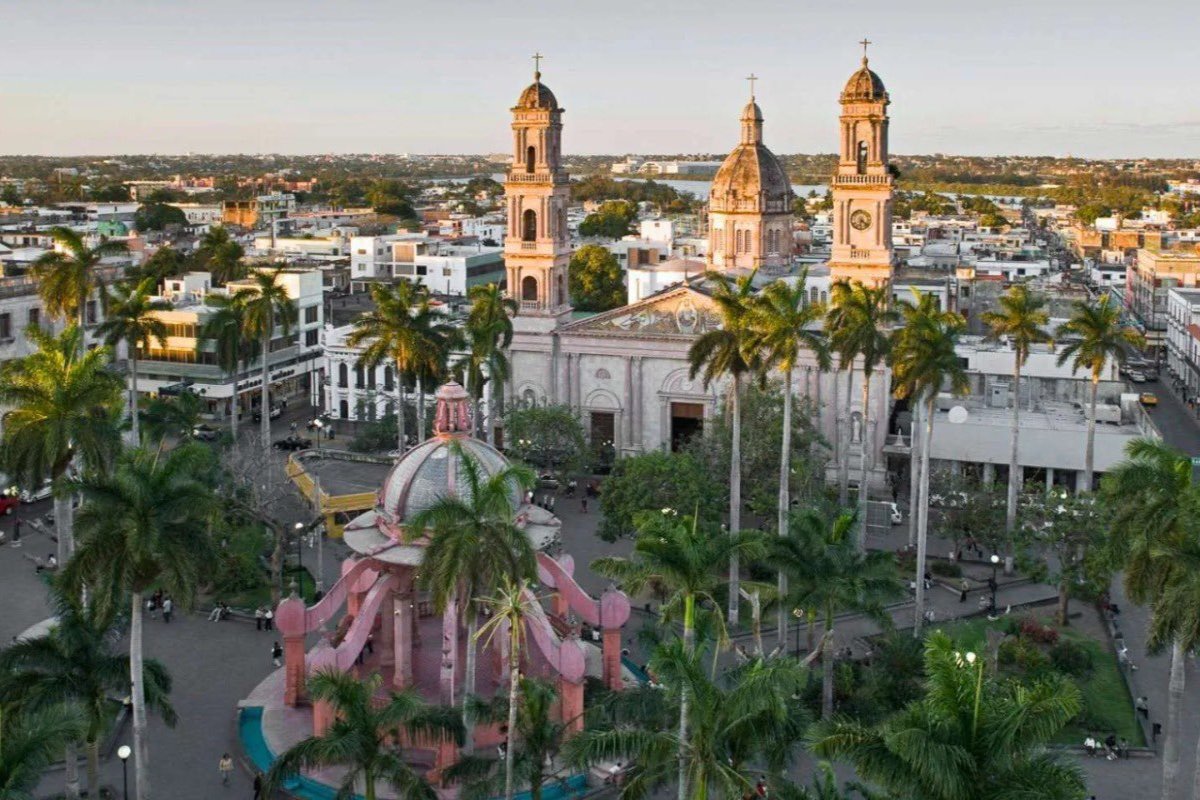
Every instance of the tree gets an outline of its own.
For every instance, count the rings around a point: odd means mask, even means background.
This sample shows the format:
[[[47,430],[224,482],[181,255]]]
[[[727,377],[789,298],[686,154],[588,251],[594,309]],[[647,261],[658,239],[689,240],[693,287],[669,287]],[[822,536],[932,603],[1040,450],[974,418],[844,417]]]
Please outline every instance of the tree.
[[[1013,352],[1012,420],[1005,531],[1011,536],[1016,526],[1018,498],[1022,485],[1018,448],[1021,387],[1021,370],[1028,358],[1033,345],[1053,342],[1045,327],[1048,323],[1047,299],[1044,295],[1030,291],[1026,284],[1014,284],[999,298],[999,310],[983,312],[982,319],[989,329],[988,339],[992,341],[1005,341]]]
[[[271,343],[277,329],[287,338],[298,317],[297,307],[279,279],[283,271],[283,267],[256,271],[250,278],[251,286],[239,289],[233,294],[233,300],[242,306],[243,334],[246,339],[257,340],[261,364],[261,420],[260,435],[263,448],[270,448],[270,363]]]
[[[199,424],[203,406],[199,396],[190,391],[185,391],[176,396],[160,396],[150,401],[144,413],[147,433],[151,440],[157,439],[160,452],[164,448],[167,436],[174,436],[183,441],[189,440],[192,436],[193,429]]]
[[[245,277],[246,270],[242,260],[245,254],[242,246],[232,239],[227,228],[222,225],[211,226],[201,238],[195,254],[198,269],[206,270],[211,273],[214,285],[223,285],[227,282]]]
[[[123,697],[129,689],[130,657],[112,652],[118,630],[110,610],[103,612],[96,606],[88,606],[57,584],[51,584],[51,602],[55,612],[55,622],[48,635],[18,641],[0,654],[0,702],[11,701],[31,710],[51,710],[57,707],[77,709],[85,722],[83,734],[87,757],[87,785],[90,796],[99,797],[99,754],[101,739],[120,704],[114,697]],[[163,665],[155,660],[146,660],[145,665],[147,706],[159,711],[168,725],[175,725],[176,715],[167,698],[171,687],[170,677]],[[74,753],[68,755],[68,793],[78,796],[78,784],[71,790]]]
[[[474,405],[472,423],[477,433],[482,420],[478,405],[486,384],[489,393],[488,410],[490,419],[486,426],[486,441],[494,443],[495,423],[499,402],[498,389],[509,380],[510,364],[505,352],[511,343],[513,333],[512,316],[517,313],[518,305],[516,300],[505,295],[497,283],[472,286],[467,292],[471,305],[465,325],[469,354],[459,365],[467,377],[467,387],[471,394]]]
[[[565,737],[566,725],[556,720],[554,712],[559,697],[552,683],[523,676],[520,680],[520,703],[517,709],[513,760],[514,780],[528,786],[531,800],[541,800],[543,786],[551,776],[547,775],[547,766],[558,752]],[[462,761],[446,770],[447,782],[459,782],[464,786],[459,796],[465,800],[486,800],[504,789],[504,763],[500,759],[478,758]],[[507,723],[509,716],[508,697],[498,695],[488,702],[474,697],[471,702],[471,715],[483,723],[499,726]]]
[[[932,294],[918,294],[914,289],[915,303],[902,303],[904,326],[895,332],[891,355],[894,383],[897,395],[910,399],[914,407],[923,404],[924,430],[920,453],[918,497],[913,500],[911,513],[916,512],[918,517],[917,527],[916,592],[914,614],[914,636],[919,638],[925,614],[924,577],[927,543],[929,496],[929,456],[932,438],[935,403],[938,392],[947,384],[954,394],[965,394],[968,388],[967,378],[956,351],[956,341],[965,328],[965,321],[958,313],[941,311],[937,296]]]
[[[733,536],[741,529],[741,433],[740,398],[743,379],[760,369],[755,354],[747,352],[750,339],[747,322],[753,288],[754,272],[733,281],[723,272],[708,272],[705,279],[713,284],[712,298],[721,318],[721,327],[704,333],[693,342],[688,351],[689,377],[693,379],[701,373],[706,390],[716,380],[727,378],[731,380],[727,406],[732,422],[730,474],[729,531]],[[739,570],[736,552],[733,552],[729,569],[729,623],[736,626],[739,614]]]
[[[77,710],[67,706],[56,706],[36,711],[28,711],[0,704],[0,800],[35,800],[35,792],[45,769],[61,756],[64,747],[77,740],[83,731],[84,723]]]
[[[108,348],[83,349],[83,331],[72,323],[56,338],[36,327],[27,328],[27,334],[38,349],[30,355],[0,365],[0,402],[13,408],[4,415],[0,443],[6,472],[21,485],[33,490],[49,479],[55,486],[54,510],[59,565],[65,565],[74,549],[73,506],[63,479],[72,467],[96,468],[107,463],[120,444],[116,424],[122,389],[120,378],[108,369]]]
[[[900,317],[890,304],[889,291],[886,286],[870,287],[863,284],[837,281],[832,288],[832,297],[835,309],[827,319],[831,349],[837,354],[842,368],[851,371],[856,360],[861,360],[863,376],[862,387],[862,423],[860,441],[860,475],[858,499],[860,521],[862,525],[858,546],[865,547],[867,527],[869,470],[869,457],[873,454],[871,422],[871,378],[887,360],[892,342],[889,329]],[[846,478],[848,482],[848,444],[851,437],[847,435],[846,458]],[[849,390],[846,400],[847,410],[851,403]]]
[[[886,627],[892,623],[884,610],[885,604],[903,595],[904,587],[898,576],[894,556],[888,551],[865,552],[858,547],[854,533],[856,514],[852,511],[841,511],[834,515],[811,509],[794,516],[786,535],[771,542],[769,563],[791,578],[789,594],[781,595],[781,607],[811,609],[821,612],[825,631],[820,647],[823,667],[822,718],[832,718],[834,690],[833,626],[835,612],[852,611],[865,614]]]
[[[618,760],[631,764],[621,795],[625,798],[647,797],[651,789],[677,776],[679,800],[702,800],[709,797],[740,798],[754,791],[754,775],[762,774],[764,764],[778,787],[787,788],[785,771],[808,723],[803,707],[793,699],[805,683],[806,670],[791,659],[756,659],[726,674],[724,680],[709,678],[700,662],[701,653],[689,653],[680,642],[660,646],[649,663],[664,688],[645,687],[627,691],[614,699],[619,712],[613,721],[575,735],[564,745],[564,758],[569,762],[583,767]],[[690,733],[684,738],[673,732],[669,720],[677,714],[688,720]]]
[[[186,227],[188,223],[186,216],[181,209],[163,202],[152,202],[140,205],[135,215],[134,226],[139,231],[161,231],[170,226]]]
[[[373,182],[366,192],[366,200],[376,213],[408,219],[414,219],[416,215],[410,199],[411,189],[401,181],[380,179]]]
[[[376,696],[383,679],[376,673],[363,680],[331,669],[315,672],[307,684],[312,700],[330,704],[334,721],[324,734],[303,739],[279,756],[265,777],[264,796],[272,796],[284,783],[304,770],[339,766],[346,770],[337,796],[351,797],[361,790],[366,800],[375,800],[380,782],[390,787],[398,796],[418,800],[436,800],[437,794],[433,787],[405,761],[397,744],[402,741],[448,738],[461,744],[464,731],[453,709],[426,705],[416,691],[390,692],[385,703],[379,703]]]
[[[481,594],[493,594],[506,584],[523,580],[532,581],[537,576],[536,554],[526,533],[514,523],[522,493],[536,483],[536,476],[524,466],[510,465],[488,476],[472,456],[455,443],[451,445],[451,456],[457,463],[457,482],[461,489],[457,495],[443,495],[429,508],[418,513],[405,527],[410,538],[423,537],[432,532],[424,553],[419,581],[422,587],[430,592],[435,608],[442,614],[452,601],[465,617],[468,627],[462,715],[468,750],[472,744],[471,700],[476,684],[476,634],[478,629],[479,613],[474,601]]]
[[[1145,346],[1145,339],[1140,333],[1124,326],[1121,320],[1122,311],[1119,305],[1113,303],[1111,295],[1106,294],[1097,301],[1075,301],[1070,319],[1056,328],[1055,338],[1066,343],[1057,359],[1059,367],[1071,360],[1073,372],[1084,370],[1090,371],[1091,385],[1090,404],[1085,453],[1084,485],[1089,492],[1093,489],[1095,434],[1098,387],[1106,366],[1111,359],[1123,364],[1125,357],[1125,347],[1141,348]]]
[[[1091,495],[1076,495],[1063,488],[1025,495],[1021,509],[1019,526],[1015,531],[1020,552],[1027,554],[1021,569],[1036,580],[1049,580],[1058,586],[1057,624],[1064,626],[1069,625],[1069,599],[1072,586],[1088,586],[1095,596],[1105,591],[1111,579],[1111,572],[1098,556],[1102,550],[1108,525],[1106,509]]]
[[[104,258],[127,254],[127,247],[123,242],[104,241],[93,248],[88,247],[79,233],[67,227],[53,227],[49,232],[56,248],[37,258],[30,272],[38,282],[38,293],[48,313],[63,320],[75,319],[81,328],[89,322],[86,316],[87,303],[92,294],[103,290],[104,282],[97,269]],[[85,345],[82,337],[78,343],[81,348]]]
[[[1006,540],[1004,529],[1004,504],[996,498],[998,493],[994,485],[973,482],[962,475],[944,471],[936,471],[931,475],[930,502],[940,508],[935,524],[935,532],[939,537],[950,540],[953,544],[956,558],[963,540],[971,537],[982,547],[997,554]]]
[[[128,391],[128,410],[131,428],[130,442],[135,446],[140,444],[138,401],[138,349],[149,349],[153,340],[157,340],[160,347],[166,348],[167,326],[155,312],[167,306],[154,298],[154,284],[147,278],[137,285],[129,284],[119,285],[109,295],[106,318],[97,331],[109,347],[115,348],[122,342],[126,342],[130,369],[130,385]]]
[[[601,245],[587,244],[579,248],[571,257],[569,269],[569,292],[574,307],[581,311],[605,311],[625,305],[627,296],[624,271],[615,255]]]
[[[594,571],[617,582],[631,596],[638,596],[648,589],[661,596],[663,620],[681,618],[683,627],[683,658],[694,658],[697,608],[697,603],[707,603],[719,608],[715,592],[721,584],[719,570],[728,561],[735,563],[738,555],[757,557],[763,553],[761,541],[756,534],[735,530],[727,536],[715,535],[711,528],[701,528],[698,517],[680,517],[676,510],[667,508],[660,512],[646,512],[638,516],[638,533],[631,558],[607,557],[592,561]],[[687,684],[680,685],[677,746],[679,770],[679,799],[687,798],[689,748],[690,694]],[[715,614],[715,620],[720,626],[720,614]]]
[[[242,299],[232,296],[211,294],[205,298],[205,304],[215,310],[205,321],[200,333],[201,338],[214,342],[217,362],[234,388],[230,401],[230,427],[233,440],[237,442],[237,428],[240,412],[239,393],[237,389],[238,379],[246,362],[253,357],[256,341],[247,335],[246,306]]]
[[[534,467],[540,472],[548,472],[562,476],[581,470],[587,465],[588,447],[583,427],[572,408],[567,405],[537,405],[526,407],[514,406],[505,414],[505,450],[514,457]]]
[[[624,200],[616,200],[603,202],[597,211],[588,215],[579,225],[579,234],[583,237],[601,237],[611,239],[619,239],[632,233],[632,226],[637,216],[637,208],[635,204]]]
[[[1007,797],[1053,800],[1083,797],[1086,785],[1078,767],[1047,748],[1048,743],[1082,708],[1080,692],[1069,679],[1056,674],[1028,683],[1001,681],[987,675],[983,656],[957,652],[947,635],[935,631],[926,642],[926,695],[877,725],[869,726],[847,719],[819,722],[809,734],[809,745],[819,757],[848,761],[862,778],[882,787],[890,796],[925,798],[929,800],[994,800]]]
[[[165,279],[182,275],[187,269],[187,260],[179,250],[167,245],[159,246],[138,268],[129,272],[130,279],[139,283],[143,280],[150,280],[153,286],[160,286]]]
[[[435,330],[423,287],[402,280],[393,286],[379,283],[370,286],[374,309],[363,314],[354,322],[354,329],[346,340],[351,347],[365,346],[358,362],[363,366],[372,369],[385,361],[390,361],[395,365],[398,396],[398,446],[401,451],[407,450],[404,407],[406,377],[437,371],[440,365],[441,343]],[[418,407],[418,425],[423,429],[423,408]],[[417,436],[424,436],[422,429]]]
[[[1123,570],[1125,590],[1131,602],[1150,605],[1152,612],[1151,629],[1160,631],[1151,641],[1155,649],[1171,643],[1171,662],[1168,689],[1168,713],[1163,755],[1162,800],[1173,800],[1180,766],[1180,718],[1184,696],[1187,622],[1171,613],[1179,607],[1173,602],[1159,619],[1158,601],[1172,588],[1176,589],[1186,575],[1182,561],[1173,557],[1173,551],[1181,551],[1186,542],[1196,537],[1195,523],[1199,493],[1193,481],[1193,470],[1188,456],[1160,442],[1137,438],[1126,445],[1126,459],[1114,467],[1101,482],[1102,497],[1111,514],[1107,545],[1109,562],[1114,569]]]
[[[719,486],[699,459],[690,452],[652,451],[618,459],[609,475],[604,479],[599,499],[602,518],[596,534],[605,541],[612,542],[623,536],[632,536],[636,528],[635,521],[641,513],[664,508],[691,511],[698,516],[704,526],[710,528],[719,524],[721,511]]]
[[[777,534],[784,537],[790,510],[790,490],[792,471],[792,441],[793,375],[796,364],[804,351],[812,352],[821,371],[829,369],[830,359],[824,338],[813,327],[824,315],[823,305],[809,303],[806,285],[806,272],[792,285],[783,280],[775,281],[752,301],[747,320],[751,349],[763,353],[764,367],[778,369],[782,375],[783,408],[777,507]],[[787,634],[787,612],[781,603],[778,609],[778,637],[780,646],[786,648]],[[787,594],[787,575],[781,570],[778,576],[778,590],[780,598]]]
[[[85,585],[96,589],[94,602],[102,614],[128,598],[130,613],[130,700],[132,709],[137,800],[147,800],[151,797],[146,712],[147,698],[143,649],[143,609],[147,590],[159,585],[182,607],[188,607],[212,560],[207,532],[215,497],[211,487],[195,477],[211,456],[205,447],[194,443],[161,455],[143,450],[126,451],[110,471],[90,472],[73,485],[85,498],[79,514],[80,545],[73,559],[65,566],[64,581],[76,590]]]

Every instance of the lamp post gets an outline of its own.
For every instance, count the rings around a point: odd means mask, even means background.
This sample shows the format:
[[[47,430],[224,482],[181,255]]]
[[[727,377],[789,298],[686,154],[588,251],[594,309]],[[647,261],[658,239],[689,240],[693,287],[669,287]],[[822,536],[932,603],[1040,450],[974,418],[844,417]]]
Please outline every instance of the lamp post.
[[[302,533],[305,527],[305,523],[301,522],[296,522],[294,526],[296,533],[298,563],[299,579],[301,588],[300,590],[301,598],[303,595],[303,562],[302,558],[303,552],[303,538]]]
[[[990,562],[992,566],[992,575],[989,582],[989,586],[991,593],[991,610],[994,615],[997,607],[996,598],[998,585],[997,582],[997,570],[1001,560],[997,554],[992,554],[990,558]]]
[[[128,800],[127,762],[131,754],[131,748],[127,745],[122,745],[117,749],[117,754],[122,764],[123,780],[123,794],[124,800]]]
[[[804,609],[797,607],[792,609],[792,615],[797,619],[796,643],[795,656],[798,661],[800,657],[800,652],[801,638],[800,631],[801,621],[804,615]]]

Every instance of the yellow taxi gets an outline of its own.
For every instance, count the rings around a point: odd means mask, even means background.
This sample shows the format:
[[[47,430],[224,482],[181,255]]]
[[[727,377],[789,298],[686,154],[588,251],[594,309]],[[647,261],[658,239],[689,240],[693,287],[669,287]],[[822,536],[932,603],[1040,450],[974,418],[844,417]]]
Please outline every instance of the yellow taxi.
[[[1154,393],[1148,392],[1144,392],[1140,394],[1140,401],[1142,405],[1152,407],[1158,405],[1158,398]]]

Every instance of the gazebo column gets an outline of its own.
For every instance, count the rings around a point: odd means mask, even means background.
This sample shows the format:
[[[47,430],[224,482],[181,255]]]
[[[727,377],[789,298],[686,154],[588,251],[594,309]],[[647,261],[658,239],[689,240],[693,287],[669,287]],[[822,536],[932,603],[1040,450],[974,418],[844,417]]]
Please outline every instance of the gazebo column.
[[[395,622],[399,599],[402,594],[402,589],[396,588],[389,592],[380,606],[379,641],[379,665],[383,668],[394,666],[396,662],[395,646],[396,634],[396,627]]]
[[[413,638],[414,598],[411,588],[411,576],[403,579],[401,590],[393,596],[391,627],[393,631],[393,656],[394,662],[393,687],[399,690],[413,685]]]
[[[621,632],[619,628],[607,628],[602,631],[602,651],[603,679],[604,683],[610,690],[619,691],[623,689],[621,654]]]
[[[558,681],[561,722],[565,725],[565,735],[569,737],[583,730],[584,722],[584,685],[582,681],[575,683],[560,677]]]
[[[306,609],[302,600],[294,594],[277,606],[275,614],[277,623],[282,636],[282,642],[284,653],[284,673],[285,677],[284,704],[295,707],[305,700],[306,665],[305,646]]]

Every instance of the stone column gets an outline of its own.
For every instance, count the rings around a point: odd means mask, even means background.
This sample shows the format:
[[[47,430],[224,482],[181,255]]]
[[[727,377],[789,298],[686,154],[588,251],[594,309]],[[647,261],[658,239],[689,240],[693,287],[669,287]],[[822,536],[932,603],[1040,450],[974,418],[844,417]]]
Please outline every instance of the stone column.
[[[611,629],[604,629],[602,633],[602,653],[603,675],[604,684],[611,690],[616,691],[623,690],[621,654],[621,640],[620,629],[615,628]]]
[[[1054,484],[1054,468],[1050,467],[1046,467],[1046,490],[1049,491],[1053,488]]]
[[[296,706],[302,703],[306,697],[306,668],[304,635],[284,635],[283,640],[285,679],[285,704],[289,706]]]
[[[985,462],[983,465],[982,480],[984,485],[989,485],[995,482],[995,466],[990,462]]]
[[[456,664],[458,656],[458,626],[457,603],[452,601],[447,604],[442,620],[441,664],[440,673],[441,704],[452,706],[455,702],[455,692]]]
[[[395,655],[395,642],[396,636],[395,625],[396,613],[400,600],[400,590],[398,586],[391,590],[381,603],[379,614],[380,618],[379,631],[379,662],[381,667],[393,666],[396,662]]]
[[[391,623],[394,652],[393,657],[394,668],[393,675],[393,688],[400,690],[413,685],[413,667],[412,663],[414,619],[414,598],[407,584],[400,592],[393,596],[393,602],[391,612]]]
[[[627,357],[625,361],[625,400],[624,431],[624,447],[627,451],[632,448],[634,440],[634,417],[633,412],[635,401],[635,393],[633,383],[633,357]]]
[[[573,683],[560,677],[559,684],[561,721],[566,725],[565,735],[569,737],[582,731],[584,721],[583,717],[584,703],[583,683]]]
[[[644,452],[645,447],[644,436],[644,423],[645,415],[643,389],[643,356],[635,356],[634,361],[633,378],[635,386],[634,399],[631,412],[633,436],[630,444],[640,452]]]

